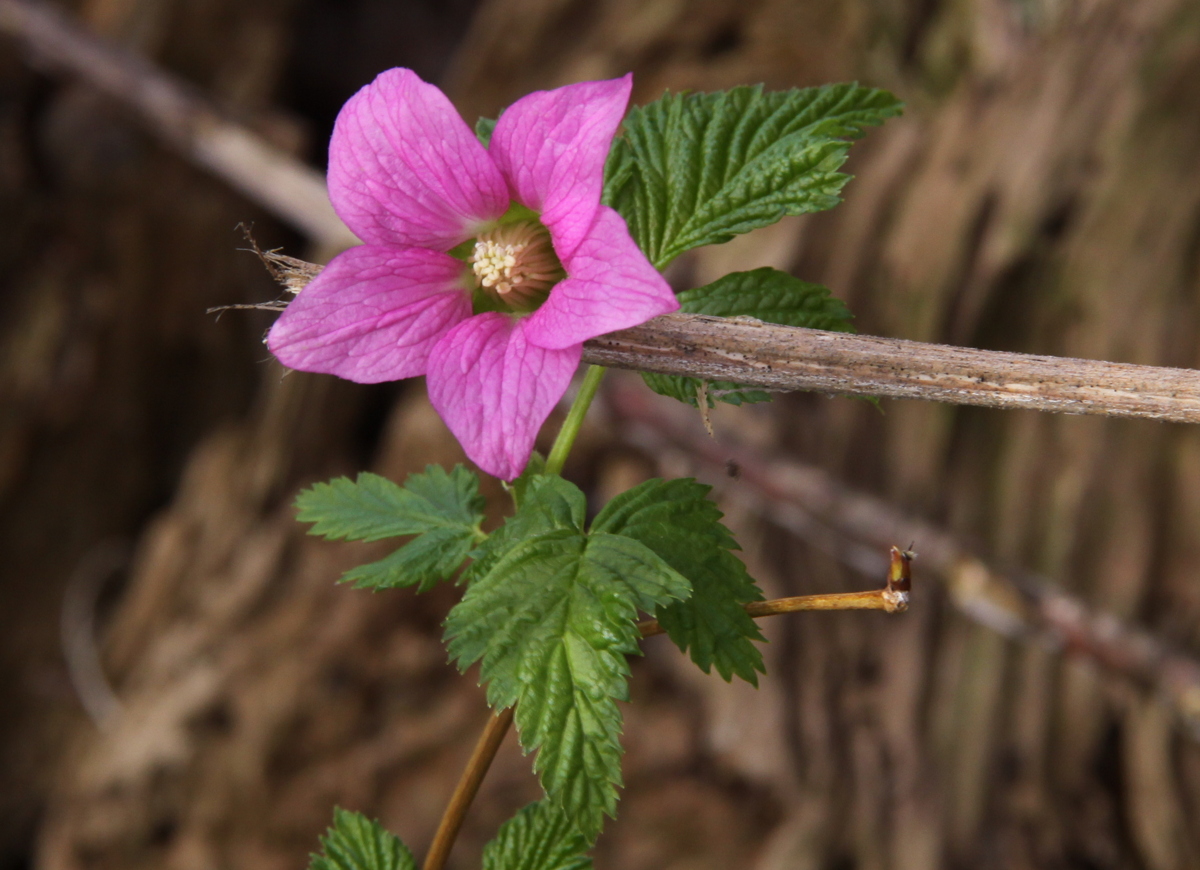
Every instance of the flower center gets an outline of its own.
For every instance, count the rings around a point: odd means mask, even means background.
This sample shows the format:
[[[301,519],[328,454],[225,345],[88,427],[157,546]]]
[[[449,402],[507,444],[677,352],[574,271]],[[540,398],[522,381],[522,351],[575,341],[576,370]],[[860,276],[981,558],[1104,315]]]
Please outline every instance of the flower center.
[[[565,272],[553,249],[548,231],[539,223],[532,221],[517,221],[502,225],[479,236],[469,259],[480,289],[511,311],[525,312],[534,310],[545,300],[553,286],[565,277]]]

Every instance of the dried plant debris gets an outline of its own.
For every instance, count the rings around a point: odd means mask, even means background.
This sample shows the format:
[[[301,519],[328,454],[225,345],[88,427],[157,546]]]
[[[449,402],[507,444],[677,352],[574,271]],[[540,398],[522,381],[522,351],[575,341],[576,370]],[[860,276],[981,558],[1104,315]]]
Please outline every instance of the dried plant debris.
[[[256,255],[274,280],[293,296],[297,294],[322,271],[323,266],[280,253],[278,249],[262,250],[252,236],[250,228],[241,226],[245,238],[250,247],[246,249]],[[218,306],[207,309],[207,313],[221,313],[227,310],[256,310],[283,311],[287,306],[289,299],[281,297],[268,302],[235,304]]]

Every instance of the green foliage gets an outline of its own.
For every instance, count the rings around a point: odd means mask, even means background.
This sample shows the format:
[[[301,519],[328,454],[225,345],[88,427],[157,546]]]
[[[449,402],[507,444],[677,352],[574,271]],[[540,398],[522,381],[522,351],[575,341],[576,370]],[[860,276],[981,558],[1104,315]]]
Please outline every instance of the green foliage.
[[[500,828],[495,839],[485,847],[482,858],[482,870],[590,870],[593,861],[584,854],[589,846],[588,840],[571,823],[565,814],[551,802],[544,800],[526,806]]]
[[[503,555],[526,538],[564,528],[582,528],[585,519],[586,505],[577,495],[577,488],[557,476],[534,475],[527,478],[522,486],[522,496],[516,513],[510,517],[476,549],[470,553],[471,563],[462,575],[462,581],[469,586],[478,578],[485,576]]]
[[[416,864],[410,851],[399,838],[387,831],[376,821],[369,820],[361,814],[337,808],[334,812],[334,824],[321,839],[323,854],[310,856],[309,870],[416,870]]]
[[[777,222],[782,217],[832,208],[849,176],[837,171],[845,161],[851,139],[901,111],[901,105],[890,93],[849,83],[764,93],[761,86],[741,87],[718,93],[669,94],[644,107],[632,109],[625,120],[623,136],[614,144],[606,168],[605,202],[623,214],[632,235],[656,268],[662,269],[678,255],[694,247],[728,241],[732,236]]]
[[[510,484],[506,484],[506,488],[512,496],[515,506],[519,510],[531,481],[542,476],[545,472],[546,459],[541,453],[534,451],[521,475]]]
[[[479,141],[486,147],[488,147],[498,119],[491,119],[484,117],[480,117],[477,121],[475,125],[474,131]]]
[[[713,665],[727,682],[734,674],[757,686],[757,672],[765,672],[761,653],[752,642],[764,640],[757,627],[740,604],[763,599],[763,595],[732,550],[739,549],[730,531],[720,523],[722,512],[706,497],[711,488],[690,479],[666,480],[652,479],[612,499],[596,518],[591,529],[637,539],[692,582],[693,593],[690,598],[659,605],[656,616],[671,638],[707,674]]]
[[[584,532],[585,497],[578,488],[554,475],[532,480],[509,532],[493,534],[479,551],[466,594],[445,621],[450,653],[463,669],[480,660],[490,705],[498,710],[516,704],[515,719],[525,751],[539,750],[534,767],[548,796],[591,841],[599,831],[605,814],[614,815],[620,776],[621,715],[614,701],[627,699],[628,655],[639,653],[636,620],[639,609],[649,612],[690,594],[689,582],[646,546],[633,539],[600,531]]]
[[[442,467],[429,465],[424,472],[410,475],[402,487],[374,473],[361,473],[355,482],[345,477],[318,484],[300,494],[296,500],[299,521],[315,523],[310,532],[327,538],[369,541],[412,535],[418,536],[385,559],[349,570],[341,580],[362,588],[388,588],[416,584],[420,592],[453,575],[475,545],[484,537],[480,529],[484,501],[478,492],[478,477],[458,465],[448,474]]]
[[[741,605],[763,596],[733,551],[738,548],[703,486],[691,480],[651,481],[613,499],[587,530],[585,494],[559,476],[545,474],[545,460],[536,455],[510,488],[517,513],[489,537],[481,531],[483,505],[477,478],[460,466],[449,473],[433,465],[399,485],[371,473],[315,485],[298,496],[299,519],[327,538],[367,541],[412,537],[381,561],[351,569],[342,579],[361,587],[429,586],[462,571],[465,594],[446,619],[446,641],[461,670],[479,662],[490,705],[498,709],[512,706],[523,749],[538,752],[534,767],[548,796],[508,821],[484,851],[483,870],[590,870],[586,849],[615,810],[620,774],[622,716],[616,702],[628,699],[628,655],[639,654],[638,612],[654,613],[670,636],[703,670],[756,683],[764,662],[754,642],[764,639]],[[629,113],[606,164],[604,201],[622,214],[635,241],[659,270],[688,249],[718,243],[791,215],[831,208],[848,178],[840,171],[852,139],[901,110],[895,98],[883,91],[846,84],[767,94],[758,85],[724,92],[670,95]],[[757,269],[679,294],[683,311],[851,332],[846,308],[824,289],[771,269]],[[361,815],[339,810],[309,870],[416,870],[412,856],[400,840]],[[694,404],[700,382],[689,378],[645,375],[654,390]],[[737,404],[769,398],[764,392],[734,383],[708,383],[709,398]],[[481,117],[474,130],[487,147],[497,122]],[[500,221],[525,220],[534,214],[515,202]],[[469,241],[450,252],[465,258]]]
[[[751,271],[731,273],[710,284],[681,292],[678,296],[682,312],[728,317],[749,317],[778,324],[853,333],[852,316],[844,304],[821,285],[809,283],[773,268],[760,268]],[[694,378],[643,372],[644,381],[656,392],[696,406],[700,381]],[[744,403],[770,401],[770,395],[764,391],[725,381],[713,381],[708,386],[709,407],[716,401],[737,405]]]

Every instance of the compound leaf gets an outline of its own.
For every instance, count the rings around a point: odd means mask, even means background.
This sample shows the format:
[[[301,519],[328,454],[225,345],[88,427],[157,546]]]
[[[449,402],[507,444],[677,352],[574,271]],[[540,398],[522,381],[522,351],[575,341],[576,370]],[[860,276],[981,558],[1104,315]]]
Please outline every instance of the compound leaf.
[[[539,515],[528,528],[538,522],[556,526],[545,531],[513,537],[504,552],[488,554],[487,572],[475,573],[461,602],[450,613],[445,624],[450,653],[462,670],[479,660],[490,704],[498,709],[516,704],[515,720],[524,750],[538,752],[535,766],[548,797],[590,841],[599,833],[604,816],[614,814],[620,775],[621,715],[615,701],[627,699],[628,655],[638,653],[637,611],[651,612],[690,593],[688,581],[648,548],[632,538],[581,529],[583,493],[558,477],[547,477],[527,491],[517,518],[529,511]]]
[[[757,672],[765,672],[761,653],[753,642],[764,638],[740,604],[763,599],[762,593],[731,550],[738,549],[732,535],[720,521],[722,513],[707,496],[710,488],[691,479],[663,480],[655,478],[612,499],[595,519],[592,532],[601,531],[638,540],[691,582],[693,592],[690,598],[660,604],[656,616],[673,641],[707,674],[714,665],[727,682],[734,674],[757,686]]]
[[[605,202],[622,213],[633,237],[655,266],[661,269],[682,252],[698,246],[725,242],[737,234],[777,222],[781,217],[828,209],[839,201],[838,193],[850,177],[837,171],[845,161],[851,139],[859,138],[866,128],[899,113],[902,106],[890,93],[849,83],[765,93],[759,85],[713,93],[669,94],[646,106],[630,110],[606,166]]]

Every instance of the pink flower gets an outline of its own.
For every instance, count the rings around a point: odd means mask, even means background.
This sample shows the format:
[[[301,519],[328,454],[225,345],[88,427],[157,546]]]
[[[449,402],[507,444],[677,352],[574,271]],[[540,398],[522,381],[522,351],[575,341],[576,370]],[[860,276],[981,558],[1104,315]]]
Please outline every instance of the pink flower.
[[[636,325],[679,307],[673,292],[633,242],[620,215],[600,203],[605,159],[629,98],[632,77],[572,85],[523,97],[503,112],[485,149],[442,93],[407,69],[392,69],[358,92],[340,111],[330,146],[328,185],[335,211],[366,244],[340,253],[289,305],[267,335],[268,348],[288,367],[372,383],[425,375],[432,403],[472,459],[487,472],[507,480],[518,476],[529,459],[537,432],[568,387],[588,338]]]

